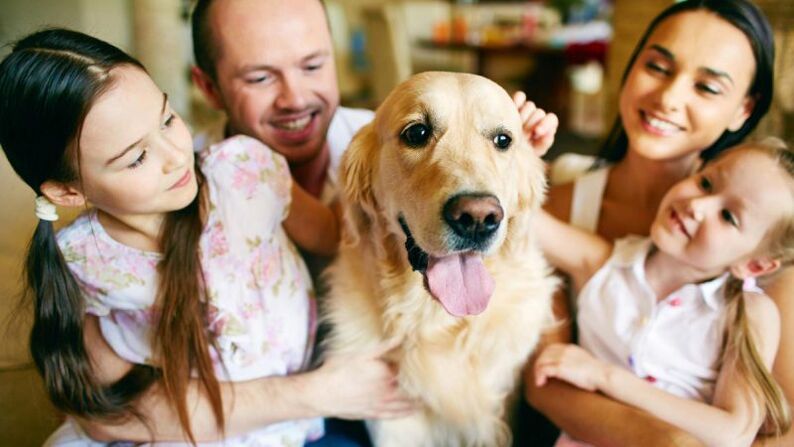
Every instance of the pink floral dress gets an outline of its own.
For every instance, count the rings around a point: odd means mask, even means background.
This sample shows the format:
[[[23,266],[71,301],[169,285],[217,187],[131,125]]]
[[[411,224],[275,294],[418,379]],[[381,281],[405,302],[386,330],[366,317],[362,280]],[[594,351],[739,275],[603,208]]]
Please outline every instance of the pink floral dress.
[[[240,381],[269,376],[281,376],[301,371],[307,366],[316,327],[315,297],[305,264],[280,224],[289,211],[291,179],[285,160],[254,139],[238,135],[199,153],[200,165],[208,183],[210,204],[208,219],[200,241],[201,261],[208,291],[210,329],[217,341],[218,351],[212,351],[216,376],[222,381]],[[68,263],[83,289],[87,312],[98,317],[103,336],[119,356],[133,363],[152,363],[152,338],[157,312],[155,301],[157,282],[156,267],[162,255],[128,247],[112,239],[102,227],[92,209],[58,234],[58,241]],[[223,445],[272,446],[297,446],[322,435],[322,419],[311,419],[273,424],[241,437],[227,440]],[[262,407],[269,405],[263,397]]]

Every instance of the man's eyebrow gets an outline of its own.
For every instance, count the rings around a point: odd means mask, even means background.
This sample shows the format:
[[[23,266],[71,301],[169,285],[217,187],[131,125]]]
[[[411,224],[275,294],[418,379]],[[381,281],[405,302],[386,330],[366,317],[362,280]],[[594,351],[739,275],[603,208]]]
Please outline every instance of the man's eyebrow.
[[[105,165],[108,166],[114,162],[122,157],[136,146],[142,141],[143,137],[140,138],[128,146],[119,153],[107,161]],[[167,97],[168,99],[167,93],[163,93],[163,100],[162,107],[160,113],[161,118],[164,114],[167,106]]]
[[[278,68],[272,65],[266,64],[249,64],[241,67],[238,72],[241,76],[242,75],[249,72],[262,70],[265,71],[278,71]],[[330,51],[325,49],[321,49],[310,54],[304,57],[300,60],[302,64],[312,59],[323,56],[330,56]]]

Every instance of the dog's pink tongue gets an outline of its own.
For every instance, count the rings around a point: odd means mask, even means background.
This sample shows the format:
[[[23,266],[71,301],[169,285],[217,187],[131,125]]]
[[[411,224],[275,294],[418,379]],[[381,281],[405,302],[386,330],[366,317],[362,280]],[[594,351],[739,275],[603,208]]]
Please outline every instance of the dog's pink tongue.
[[[429,288],[432,295],[439,300],[448,313],[457,316],[475,315],[484,311],[494,290],[494,281],[485,268],[479,255],[468,253],[438,258],[430,257],[426,273]]]

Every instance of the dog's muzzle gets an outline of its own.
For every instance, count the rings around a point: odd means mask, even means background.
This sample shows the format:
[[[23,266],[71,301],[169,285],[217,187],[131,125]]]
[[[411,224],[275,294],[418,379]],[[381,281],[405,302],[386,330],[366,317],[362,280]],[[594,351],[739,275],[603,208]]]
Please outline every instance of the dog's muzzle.
[[[496,233],[504,217],[504,212],[497,197],[483,193],[470,193],[466,194],[459,194],[449,199],[444,206],[442,214],[444,220],[454,233],[453,250],[470,250],[485,251]]]

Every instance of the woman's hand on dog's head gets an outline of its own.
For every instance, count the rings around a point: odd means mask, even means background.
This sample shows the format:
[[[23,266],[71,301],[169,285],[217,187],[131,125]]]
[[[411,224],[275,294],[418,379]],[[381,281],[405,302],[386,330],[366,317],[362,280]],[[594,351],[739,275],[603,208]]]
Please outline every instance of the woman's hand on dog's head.
[[[513,100],[518,110],[523,124],[522,127],[527,139],[535,154],[539,157],[543,156],[553,144],[555,135],[559,124],[558,117],[553,113],[547,113],[542,109],[538,108],[532,101],[528,101],[526,95],[523,91],[518,91],[513,96]]]

